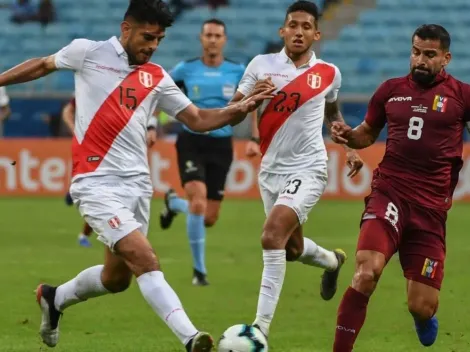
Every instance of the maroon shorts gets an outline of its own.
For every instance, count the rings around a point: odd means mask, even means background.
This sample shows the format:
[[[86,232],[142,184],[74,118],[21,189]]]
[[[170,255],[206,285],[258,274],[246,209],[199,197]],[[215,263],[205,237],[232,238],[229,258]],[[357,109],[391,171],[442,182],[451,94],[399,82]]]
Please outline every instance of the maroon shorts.
[[[383,189],[374,188],[371,193],[365,200],[366,206],[361,221],[361,230],[357,250],[374,250],[384,254],[387,261],[398,251],[401,264],[405,278],[428,285],[435,288],[440,289],[444,274],[444,264],[446,252],[446,246],[445,241],[447,212],[439,210],[422,207],[397,197],[391,188]],[[381,231],[377,231],[377,226],[372,226],[372,219],[377,219],[382,222]]]

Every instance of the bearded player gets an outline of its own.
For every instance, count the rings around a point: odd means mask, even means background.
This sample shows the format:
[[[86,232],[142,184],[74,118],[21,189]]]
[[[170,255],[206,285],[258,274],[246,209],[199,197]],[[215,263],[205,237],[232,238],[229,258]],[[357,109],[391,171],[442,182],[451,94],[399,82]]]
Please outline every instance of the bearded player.
[[[338,108],[337,97],[341,82],[341,74],[337,67],[318,59],[310,48],[320,37],[317,25],[319,15],[317,5],[308,1],[297,1],[289,7],[280,34],[286,46],[280,53],[256,56],[247,67],[233,101],[241,99],[251,91],[258,80],[264,79],[276,87],[276,96],[271,102],[266,101],[261,107],[259,125],[260,147],[262,158],[258,182],[267,217],[261,238],[264,265],[255,324],[267,337],[282,288],[286,269],[286,261],[298,261],[304,264],[325,269],[321,286],[321,297],[326,300],[332,299],[336,291],[338,275],[347,255],[341,250],[331,251],[324,249],[310,239],[303,237],[302,228],[310,211],[320,198],[327,184],[327,154],[322,134],[323,121],[329,124],[334,121],[344,121]],[[362,168],[362,162],[355,152],[348,149],[348,160],[351,167],[351,177]]]
[[[458,181],[459,172],[462,167],[463,131],[470,118],[470,86],[457,80],[444,70],[451,60],[449,33],[441,25],[421,25],[413,34],[410,62],[411,72],[408,76],[387,80],[377,90],[371,99],[364,122],[353,130],[343,123],[334,123],[332,127],[333,140],[355,149],[366,148],[374,143],[383,127],[388,123],[388,135],[384,158],[374,173],[370,194],[365,200],[365,208],[362,218],[356,256],[356,271],[351,285],[347,290],[339,307],[333,352],[348,352],[353,350],[354,343],[365,320],[369,300],[376,287],[384,268],[394,253],[398,252],[407,285],[408,308],[414,319],[417,335],[423,346],[430,346],[436,341],[438,330],[437,312],[441,285],[444,274],[446,224],[447,212],[451,208],[453,193]]]

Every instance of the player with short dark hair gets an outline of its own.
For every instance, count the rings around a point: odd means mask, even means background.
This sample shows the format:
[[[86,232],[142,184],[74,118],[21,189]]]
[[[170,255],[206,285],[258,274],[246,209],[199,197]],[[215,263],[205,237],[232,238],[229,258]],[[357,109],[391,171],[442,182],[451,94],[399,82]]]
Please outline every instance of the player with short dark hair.
[[[186,214],[187,232],[193,258],[193,284],[200,286],[208,285],[205,261],[205,242],[206,232],[205,227],[210,227],[215,224],[219,216],[226,180],[233,158],[232,136],[233,132],[232,126],[228,126],[203,134],[192,131],[189,127],[185,126],[183,130],[178,136],[176,144],[180,179],[188,200],[180,198],[172,188],[165,194],[165,207],[160,216],[160,224],[163,229],[169,228],[175,216],[179,213]],[[203,51],[202,56],[178,63],[169,73],[176,83],[199,108],[219,108],[227,105],[233,96],[245,69],[243,65],[225,58],[223,51],[227,39],[225,22],[214,18],[205,21],[201,27],[200,40]]]
[[[324,270],[320,290],[321,297],[325,300],[331,300],[336,292],[339,273],[347,255],[340,249],[332,251],[321,247],[309,238],[303,236],[303,224],[307,221],[309,213],[319,200],[327,186],[327,153],[322,132],[323,123],[329,125],[335,121],[344,121],[339,108],[338,97],[341,81],[341,71],[334,65],[317,58],[311,47],[320,37],[317,21],[319,14],[317,6],[310,1],[298,1],[290,6],[279,33],[284,42],[284,48],[278,53],[256,56],[249,64],[232,101],[240,100],[249,93],[258,80],[265,79],[276,87],[276,98],[261,105],[258,127],[262,157],[258,181],[267,219],[264,224],[261,240],[264,266],[261,281],[256,318],[253,324],[267,336],[283,286],[287,261],[295,261]],[[362,166],[362,161],[354,150],[346,147],[350,176],[357,174]]]
[[[153,191],[147,157],[146,130],[148,121],[155,110],[161,110],[177,119],[195,131],[204,132],[240,122],[264,100],[272,98],[272,89],[256,87],[243,102],[220,109],[199,109],[185,96],[162,67],[149,61],[165,35],[166,28],[172,24],[172,15],[162,0],[131,0],[121,25],[121,35],[101,42],[77,38],[54,55],[29,60],[0,75],[0,86],[20,83],[37,79],[60,69],[75,71],[75,85],[77,116],[72,145],[73,166],[70,193],[80,212],[106,246],[105,263],[88,268],[69,281],[56,287],[41,283],[37,289],[37,298],[42,314],[40,334],[44,343],[53,348],[59,341],[59,321],[65,309],[92,298],[126,290],[134,277],[144,298],[157,315],[163,320],[189,352],[207,352],[213,349],[213,339],[209,334],[198,331],[187,315],[177,295],[166,280],[156,255],[147,237]]]
[[[334,348],[334,352],[350,352],[365,320],[369,300],[387,263],[394,254],[398,252],[407,286],[408,309],[413,317],[420,342],[425,346],[430,346],[436,341],[438,330],[438,321],[435,315],[438,308],[440,290],[444,275],[444,265],[446,253],[446,224],[447,214],[452,204],[452,198],[462,166],[463,132],[470,119],[470,86],[449,75],[445,69],[451,59],[449,34],[441,25],[427,24],[419,27],[413,34],[410,63],[410,72],[407,76],[390,79],[381,84],[370,100],[364,122],[353,130],[344,123],[334,123],[332,127],[333,140],[355,149],[367,148],[375,142],[384,126],[388,123],[388,135],[385,154],[381,162],[374,172],[370,195],[365,198],[365,209],[362,215],[356,258],[356,271],[351,285],[347,290],[339,307]]]

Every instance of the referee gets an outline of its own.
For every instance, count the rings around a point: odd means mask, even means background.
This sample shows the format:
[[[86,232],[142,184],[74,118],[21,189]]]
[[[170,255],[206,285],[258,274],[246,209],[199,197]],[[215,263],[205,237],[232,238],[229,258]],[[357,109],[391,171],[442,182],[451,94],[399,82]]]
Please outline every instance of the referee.
[[[186,195],[187,200],[179,197],[171,188],[165,195],[165,206],[160,216],[160,223],[163,230],[169,228],[175,216],[179,213],[186,213],[187,232],[193,258],[193,275],[192,284],[200,286],[208,285],[205,261],[205,242],[206,232],[205,227],[213,226],[218,219],[221,203],[224,197],[225,183],[233,158],[232,136],[233,132],[231,126],[226,126],[220,129],[203,134],[198,134],[184,126],[183,130],[177,138],[176,145],[180,178]],[[234,95],[245,70],[243,65],[224,58],[223,50],[227,40],[226,27],[223,21],[216,19],[210,19],[203,23],[200,38],[203,51],[202,56],[179,63],[169,72],[174,81],[199,108],[220,108],[225,107]]]

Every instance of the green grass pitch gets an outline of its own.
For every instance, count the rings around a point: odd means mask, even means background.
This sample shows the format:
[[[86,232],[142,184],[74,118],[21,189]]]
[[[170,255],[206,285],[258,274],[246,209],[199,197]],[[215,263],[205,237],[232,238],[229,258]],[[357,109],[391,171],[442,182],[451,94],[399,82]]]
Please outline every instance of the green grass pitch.
[[[2,198],[0,202],[0,259],[1,279],[0,314],[0,352],[27,352],[48,350],[40,341],[38,334],[40,315],[33,291],[40,282],[58,284],[71,278],[85,268],[102,262],[103,246],[94,239],[92,249],[80,248],[76,242],[76,236],[83,225],[76,209],[66,206],[61,199],[36,199]],[[230,201],[224,202],[219,224],[208,230],[207,249],[209,277],[212,285],[208,287],[191,287],[191,262],[183,215],[178,216],[171,230],[160,231],[157,217],[162,201],[154,201],[149,237],[161,259],[162,267],[167,279],[180,296],[186,310],[198,328],[210,331],[217,339],[226,327],[238,323],[251,323],[255,315],[262,265],[259,239],[264,217],[261,201]],[[326,248],[344,248],[350,257],[341,274],[339,291],[333,300],[325,302],[319,297],[320,270],[297,263],[289,263],[280,303],[271,329],[270,352],[331,352],[335,327],[337,306],[345,289],[351,281],[354,265],[353,256],[363,202],[339,202],[322,200],[312,212],[304,233]],[[161,352],[184,351],[178,341],[147,305],[134,283],[128,291],[118,295],[97,298],[71,308],[64,314],[59,345],[52,351],[59,352]],[[437,343],[426,351],[453,352],[470,351],[470,295],[470,238],[469,223],[470,205],[455,204],[448,219],[448,257],[439,313],[440,331]],[[357,343],[357,352],[400,352],[419,351],[421,347],[413,329],[412,320],[407,311],[404,280],[397,259],[392,259],[369,306],[368,318]]]

